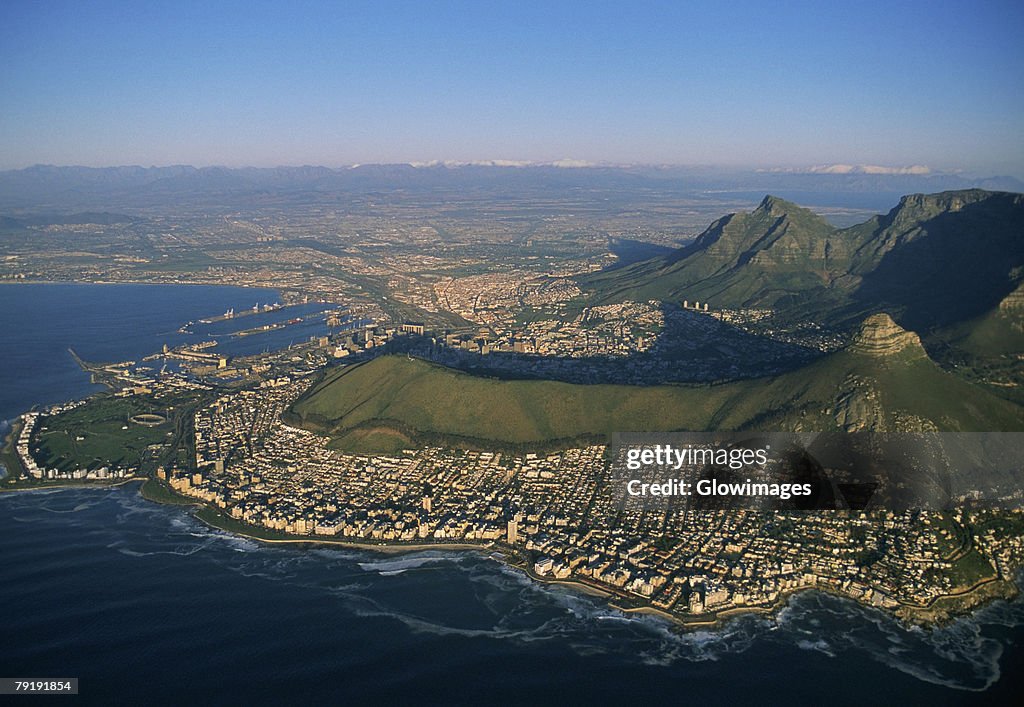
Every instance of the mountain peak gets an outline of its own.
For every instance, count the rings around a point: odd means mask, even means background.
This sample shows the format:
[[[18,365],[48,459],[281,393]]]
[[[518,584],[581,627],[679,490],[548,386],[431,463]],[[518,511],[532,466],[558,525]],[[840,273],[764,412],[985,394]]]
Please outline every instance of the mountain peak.
[[[926,353],[917,334],[903,329],[886,313],[877,313],[864,320],[848,348],[855,352],[876,357],[887,357],[906,352],[914,358],[926,357]]]
[[[778,197],[769,194],[765,196],[758,206],[758,210],[765,211],[778,215],[782,215],[793,210],[803,210],[803,208],[794,203]]]

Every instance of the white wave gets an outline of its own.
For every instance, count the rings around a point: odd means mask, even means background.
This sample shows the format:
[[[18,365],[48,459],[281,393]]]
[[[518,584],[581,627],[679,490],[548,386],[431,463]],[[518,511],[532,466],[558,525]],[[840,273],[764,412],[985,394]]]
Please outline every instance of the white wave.
[[[217,532],[211,533],[218,541],[227,545],[235,552],[248,553],[255,553],[261,550],[265,549],[256,541],[238,536]]]
[[[309,554],[329,560],[344,560],[348,561],[355,560],[364,559],[368,557],[377,557],[378,555],[370,551],[362,550],[358,550],[336,547],[318,547],[306,550]]]
[[[119,553],[134,557],[144,557],[164,555],[187,557],[202,551],[210,545],[210,541],[193,545],[177,545],[173,549],[163,550],[150,550],[146,551],[134,549],[130,547],[118,546],[123,544],[119,542],[113,543],[107,547],[116,547]]]
[[[434,564],[451,564],[458,561],[458,555],[434,553],[430,554],[402,556],[397,558],[362,562],[358,562],[359,567],[365,571],[381,573],[402,570],[415,569]]]
[[[824,654],[835,659],[836,654],[829,643],[823,639],[819,639],[814,641],[808,640],[800,640],[796,642],[797,647],[803,650],[816,651]]]

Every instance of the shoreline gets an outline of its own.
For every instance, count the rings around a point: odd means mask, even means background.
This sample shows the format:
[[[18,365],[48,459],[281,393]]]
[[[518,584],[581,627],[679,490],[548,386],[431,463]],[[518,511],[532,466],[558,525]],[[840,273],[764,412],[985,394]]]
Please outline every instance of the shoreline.
[[[820,592],[853,602],[861,607],[879,611],[904,624],[930,628],[940,627],[960,617],[969,615],[996,599],[1012,600],[1022,592],[1016,581],[996,575],[981,581],[959,593],[936,597],[926,606],[913,606],[901,603],[898,607],[878,607],[824,586],[805,587],[780,593],[776,601],[767,606],[731,607],[718,612],[687,618],[656,607],[649,603],[624,607],[620,600],[631,602],[645,601],[614,587],[607,587],[579,578],[550,578],[536,574],[518,551],[493,541],[483,544],[464,542],[377,543],[335,539],[331,536],[319,537],[293,536],[280,531],[264,530],[224,515],[220,509],[182,495],[152,477],[134,477],[113,482],[67,483],[1,489],[10,492],[76,488],[114,488],[141,481],[138,494],[147,501],[162,505],[189,506],[191,516],[208,527],[241,538],[269,545],[290,545],[300,547],[336,547],[388,555],[396,555],[437,550],[481,553],[525,573],[532,581],[563,586],[591,597],[602,599],[611,607],[626,614],[641,614],[655,616],[669,622],[678,630],[718,629],[730,620],[748,615],[774,615],[787,606],[792,598],[804,592]],[[961,606],[946,608],[938,606],[946,602],[967,602]],[[260,536],[260,531],[282,537]]]
[[[268,538],[244,532],[217,524],[215,519],[208,516],[204,517],[193,513],[193,517],[209,527],[239,537],[261,543],[306,546],[336,547],[374,552],[384,555],[396,555],[432,551],[450,551],[473,552],[491,557],[495,554],[501,555],[503,564],[523,571],[531,580],[549,584],[566,586],[590,596],[607,599],[616,595],[613,589],[606,590],[587,582],[577,579],[543,577],[530,570],[526,563],[511,560],[509,555],[517,551],[494,543],[488,544],[477,544],[464,542],[390,543],[373,544],[354,541],[332,539],[328,536],[323,538],[287,537],[281,538]],[[199,502],[188,504],[196,508],[209,509],[206,504]]]
[[[198,512],[191,513],[193,517],[209,527],[239,537],[263,543],[272,544],[307,546],[334,546],[375,552],[387,555],[442,549],[449,550],[487,552],[505,552],[502,547],[481,545],[463,542],[457,543],[372,543],[335,539],[331,536],[317,537],[290,536],[280,531],[264,530],[268,533],[279,533],[286,537],[265,537],[255,534],[263,529],[253,526],[253,533],[230,526],[245,523],[232,518],[226,518],[220,509],[212,507],[205,503],[180,495],[154,479],[149,478],[142,480],[157,484],[163,492],[176,500],[163,499],[148,495],[146,489],[140,488],[140,495],[148,501],[164,505],[188,506],[199,511],[206,510],[210,512],[200,516]],[[230,523],[218,524],[217,519],[230,520]]]
[[[42,491],[72,489],[102,489],[117,488],[128,484],[147,481],[147,477],[131,477],[114,481],[98,480],[92,480],[76,483],[72,482],[48,483],[37,485],[31,485],[15,486],[6,488],[0,487],[0,493],[14,493],[23,492],[28,493]]]
[[[623,606],[616,600],[645,601],[614,587],[605,587],[580,578],[550,578],[535,574],[527,562],[510,559],[518,552],[515,548],[507,548],[490,540],[489,544],[432,542],[422,543],[371,543],[323,538],[291,537],[267,538],[228,526],[243,522],[231,519],[232,523],[218,524],[216,519],[225,518],[221,512],[200,501],[193,501],[160,484],[163,489],[194,508],[211,511],[203,517],[196,511],[191,515],[209,527],[257,542],[303,546],[334,546],[392,555],[435,550],[469,551],[500,554],[504,563],[525,573],[531,580],[553,585],[562,585],[592,597],[604,599],[613,608],[627,614],[637,613],[657,616],[684,630],[720,627],[732,619],[747,615],[774,615],[787,606],[790,600],[801,593],[817,591],[853,602],[859,606],[880,611],[902,623],[926,627],[940,627],[959,617],[969,615],[994,599],[1013,599],[1021,591],[1014,580],[1002,578],[998,574],[958,593],[937,597],[926,606],[918,607],[901,603],[898,607],[889,608],[875,606],[827,587],[815,586],[781,592],[775,602],[767,606],[731,607],[713,614],[695,615],[692,620],[655,607],[649,603],[638,606]],[[966,606],[945,610],[936,608],[936,604],[950,601],[967,601]],[[146,497],[158,504],[162,501]]]
[[[9,491],[25,489],[30,487],[21,486],[23,477],[27,477],[28,473],[21,460],[16,448],[16,441],[21,432],[24,425],[23,415],[19,415],[9,420],[5,420],[9,428],[7,433],[0,442],[0,464],[3,468],[3,474],[0,478],[0,491]],[[11,462],[14,466],[12,477]]]
[[[329,535],[322,538],[291,537],[269,538],[246,532],[215,522],[224,515],[201,501],[194,501],[172,491],[161,484],[162,488],[175,496],[180,502],[163,501],[146,495],[144,489],[140,488],[140,494],[148,500],[165,505],[179,505],[214,512],[213,518],[208,514],[204,516],[193,513],[193,517],[209,527],[239,537],[261,543],[306,546],[336,547],[374,552],[383,555],[395,555],[436,550],[474,552],[491,556],[498,553],[506,565],[521,570],[533,580],[549,584],[567,586],[593,597],[608,598],[616,595],[612,589],[605,589],[579,579],[549,578],[538,575],[523,562],[509,559],[517,550],[489,541],[489,545],[463,542],[451,542],[383,543],[379,544],[333,539]]]
[[[321,539],[296,537],[292,538],[267,538],[242,532],[219,525],[211,519],[193,514],[195,518],[210,528],[224,532],[233,536],[255,541],[260,543],[285,545],[335,547],[375,552],[385,555],[395,555],[433,550],[472,551],[478,552],[497,551],[495,548],[464,543],[392,544],[374,544],[332,539],[329,536]]]

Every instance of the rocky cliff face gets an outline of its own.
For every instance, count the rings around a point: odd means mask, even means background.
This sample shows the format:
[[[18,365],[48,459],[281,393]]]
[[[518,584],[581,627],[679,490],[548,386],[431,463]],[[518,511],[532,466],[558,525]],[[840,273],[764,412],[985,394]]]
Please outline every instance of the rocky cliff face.
[[[871,379],[860,376],[849,375],[840,385],[835,402],[827,411],[843,431],[852,432],[871,430],[876,431],[886,430],[886,418],[879,392]]]
[[[1010,314],[1019,314],[1024,313],[1024,285],[1021,285],[1004,298],[999,305],[999,309],[1004,312]]]
[[[915,358],[925,358],[926,354],[918,334],[904,330],[886,312],[869,316],[863,323],[848,348],[853,352],[876,357],[887,357],[903,354]]]

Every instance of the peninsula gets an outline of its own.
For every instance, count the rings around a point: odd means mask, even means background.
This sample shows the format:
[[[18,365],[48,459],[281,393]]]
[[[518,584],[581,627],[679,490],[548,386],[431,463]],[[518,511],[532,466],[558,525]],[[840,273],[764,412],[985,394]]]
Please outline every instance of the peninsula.
[[[720,218],[688,247],[591,276],[582,267],[558,273],[433,278],[429,297],[410,296],[423,320],[389,319],[382,294],[373,305],[320,310],[331,330],[285,349],[235,358],[218,353],[217,341],[168,349],[135,363],[81,364],[112,392],[27,413],[15,423],[4,452],[5,489],[145,480],[144,494],[155,500],[200,504],[196,517],[227,530],[274,542],[333,543],[401,552],[430,545],[495,551],[538,579],[576,583],[629,611],[651,611],[691,626],[747,612],[771,612],[796,591],[829,591],[922,623],[940,621],[991,598],[1016,593],[1014,578],[1024,561],[1024,515],[1018,505],[961,504],[948,510],[714,511],[695,508],[664,496],[625,495],[611,472],[609,443],[613,433],[736,430],[937,432],[1020,431],[1024,420],[1016,389],[1023,375],[1017,358],[992,342],[1011,344],[1021,325],[1019,246],[1012,237],[1024,219],[1020,196],[972,191],[905,198],[889,215],[841,230],[791,203],[768,196],[753,213]],[[931,275],[912,266],[908,249],[950,250],[958,233],[984,227],[969,261],[986,278],[959,279],[956,300],[903,296],[893,282],[905,274],[927,289]],[[292,279],[287,303],[322,299],[325,293]],[[827,251],[827,268],[811,267]]]

